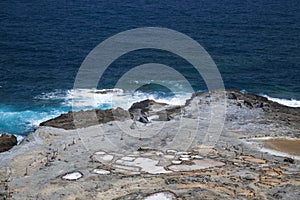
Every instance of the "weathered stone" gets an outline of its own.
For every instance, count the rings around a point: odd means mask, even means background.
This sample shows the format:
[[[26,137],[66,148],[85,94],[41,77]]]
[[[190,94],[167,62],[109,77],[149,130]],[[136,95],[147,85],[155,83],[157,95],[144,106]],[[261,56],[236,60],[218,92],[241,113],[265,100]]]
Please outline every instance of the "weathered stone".
[[[17,145],[17,139],[14,135],[2,134],[0,137],[0,153],[3,152],[10,150],[13,146]]]
[[[165,109],[166,110],[158,111],[157,113],[159,116],[159,120],[162,121],[168,121],[174,118],[180,114],[181,114],[182,110],[182,107],[180,106],[172,106]]]
[[[40,126],[49,126],[57,128],[62,128],[68,130],[78,128],[86,127],[103,123],[105,123],[116,120],[117,121],[123,121],[131,118],[129,112],[121,108],[115,108],[117,109],[99,110],[80,111],[78,112],[68,112],[67,114],[63,114],[56,118],[52,119],[49,120],[40,124]]]
[[[206,93],[194,94],[192,99],[179,109],[175,116],[180,116],[180,121],[166,115],[165,122],[154,121],[146,125],[137,123],[136,129],[130,129],[131,119],[116,123],[105,123],[98,126],[89,127],[96,112],[89,111],[81,112],[75,120],[85,128],[81,128],[76,131],[40,127],[25,140],[29,141],[23,143],[9,153],[0,154],[0,198],[17,199],[124,199],[142,199],[156,193],[172,191],[177,199],[299,199],[299,157],[293,154],[294,164],[283,162],[284,157],[261,153],[262,144],[246,143],[251,138],[259,138],[266,135],[270,138],[282,136],[286,137],[299,138],[299,109],[286,107],[256,96],[228,90],[226,116],[231,120],[226,120],[222,134],[214,147],[206,144],[203,140],[211,119],[210,97],[212,93]],[[79,180],[67,182],[61,175],[69,171],[85,174]],[[167,109],[168,106],[159,105],[147,113],[151,116]],[[194,136],[189,134],[193,130],[198,130],[194,139],[184,148],[185,139]],[[153,135],[139,139],[139,133]],[[80,174],[69,174],[68,178],[78,178]],[[100,118],[104,121],[109,121],[112,115]],[[120,128],[128,132],[122,137]],[[191,160],[181,162],[179,158],[186,158]],[[245,101],[252,105],[252,109],[245,105]],[[168,167],[174,168],[170,172]],[[75,137],[77,142],[72,143]],[[183,133],[182,137],[176,137]],[[67,146],[66,150],[62,149]]]
[[[130,112],[132,119],[136,120],[134,121],[139,121],[143,123],[148,123],[149,121],[148,117],[151,115],[156,115],[157,110],[158,111],[167,105],[168,104],[163,103],[159,103],[148,99],[143,101],[135,103],[130,107],[128,111]],[[157,113],[160,119],[161,118],[164,116],[162,115]]]
[[[132,113],[136,110],[139,109],[141,109],[142,113],[145,113],[154,111],[158,110],[167,105],[168,104],[163,103],[159,103],[154,101],[155,100],[150,100],[149,99],[139,102],[135,103],[129,108],[129,112]]]

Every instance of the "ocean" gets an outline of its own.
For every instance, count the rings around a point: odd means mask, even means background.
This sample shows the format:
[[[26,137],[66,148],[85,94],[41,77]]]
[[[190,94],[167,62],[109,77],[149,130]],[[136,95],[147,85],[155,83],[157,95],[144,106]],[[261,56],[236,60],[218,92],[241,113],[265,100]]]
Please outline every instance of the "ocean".
[[[153,77],[145,77],[145,87],[137,91],[116,90],[111,93],[95,92],[95,89],[102,90],[114,88],[116,81],[132,67],[147,63],[159,63],[173,67],[187,78],[195,91],[207,91],[206,83],[198,77],[185,60],[169,52],[153,49],[147,49],[130,52],[120,57],[111,64],[100,80],[97,87],[77,91],[73,89],[75,79],[82,62],[92,49],[111,36],[130,29],[148,27],[161,27],[171,29],[183,33],[196,41],[204,47],[216,64],[224,81],[225,89],[233,89],[265,96],[272,100],[288,106],[300,107],[300,1],[294,0],[281,1],[277,0],[244,1],[236,0],[183,1],[171,0],[162,1],[154,0],[129,1],[125,0],[107,1],[54,1],[41,0],[37,1],[1,0],[0,5],[0,133],[9,133],[23,136],[34,130],[39,123],[67,112],[73,109],[77,110],[94,108],[105,109],[116,107],[128,108],[133,102],[149,98],[173,104],[182,104],[191,94],[179,83],[171,83],[178,88],[177,93],[172,93],[168,89],[151,83]],[[77,99],[78,104],[74,105],[71,99]],[[129,84],[136,84],[137,80],[133,80]]]

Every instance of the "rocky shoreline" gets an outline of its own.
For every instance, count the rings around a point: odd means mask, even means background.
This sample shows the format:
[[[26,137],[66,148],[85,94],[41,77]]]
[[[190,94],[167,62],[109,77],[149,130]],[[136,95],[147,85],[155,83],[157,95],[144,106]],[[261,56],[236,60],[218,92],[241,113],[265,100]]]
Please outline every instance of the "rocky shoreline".
[[[147,100],[133,104],[129,111],[120,108],[103,111],[99,110],[72,112],[65,114],[41,124],[34,133],[29,134],[23,142],[10,150],[0,154],[0,199],[136,199],[291,199],[300,199],[300,161],[297,149],[297,143],[300,138],[300,108],[290,108],[268,100],[266,98],[250,94],[243,94],[237,91],[215,91],[211,93],[196,93],[182,106],[172,106]],[[222,94],[226,97],[226,114],[225,123],[215,145],[208,142],[207,133],[209,125],[214,117],[212,111],[212,96],[219,97],[213,100],[222,103]],[[274,153],[263,151],[278,143],[255,142],[259,139],[268,137],[272,139],[287,138],[294,141],[293,152],[284,156],[279,156]]]

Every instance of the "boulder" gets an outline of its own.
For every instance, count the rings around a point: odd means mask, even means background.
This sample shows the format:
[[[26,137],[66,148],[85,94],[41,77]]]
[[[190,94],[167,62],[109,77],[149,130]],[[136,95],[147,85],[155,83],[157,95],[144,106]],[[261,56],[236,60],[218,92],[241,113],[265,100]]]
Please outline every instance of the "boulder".
[[[166,106],[168,104],[163,103],[155,102],[157,101],[147,99],[139,102],[134,103],[129,109],[128,111],[130,112],[131,118],[135,120],[135,121],[139,121],[143,123],[148,123],[149,121],[148,117],[151,115],[156,114],[156,112]]]
[[[157,121],[168,121],[172,119],[176,115],[180,114],[183,107],[179,106],[172,106],[165,103],[155,102],[157,101],[146,99],[148,100],[141,101],[133,104],[129,109],[132,119],[145,123],[149,122],[148,117],[154,115],[158,115],[158,119],[154,119]]]
[[[153,100],[151,100],[147,99],[139,102],[134,103],[129,109],[130,114],[131,113],[135,112],[135,110],[140,109],[142,113],[145,113],[154,112],[169,104],[164,103],[160,103]]]
[[[141,111],[143,110],[141,109],[136,109],[132,111],[131,114],[134,121],[138,121],[144,123],[148,123],[150,122],[148,118],[146,113]]]
[[[13,135],[3,134],[0,137],[0,153],[3,152],[10,150],[13,146],[17,145],[17,140],[16,136]]]

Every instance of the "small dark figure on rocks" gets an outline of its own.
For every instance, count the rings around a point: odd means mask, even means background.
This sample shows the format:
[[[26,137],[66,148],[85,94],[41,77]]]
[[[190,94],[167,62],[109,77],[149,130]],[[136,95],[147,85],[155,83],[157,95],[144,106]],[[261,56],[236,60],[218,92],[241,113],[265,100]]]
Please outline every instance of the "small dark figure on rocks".
[[[148,118],[147,117],[146,113],[143,113],[141,109],[136,109],[134,113],[133,114],[134,121],[138,121],[144,123],[145,123],[145,124],[150,122]]]
[[[294,159],[290,158],[286,157],[288,158],[286,158],[282,161],[287,162],[288,162],[292,164],[294,164]]]

